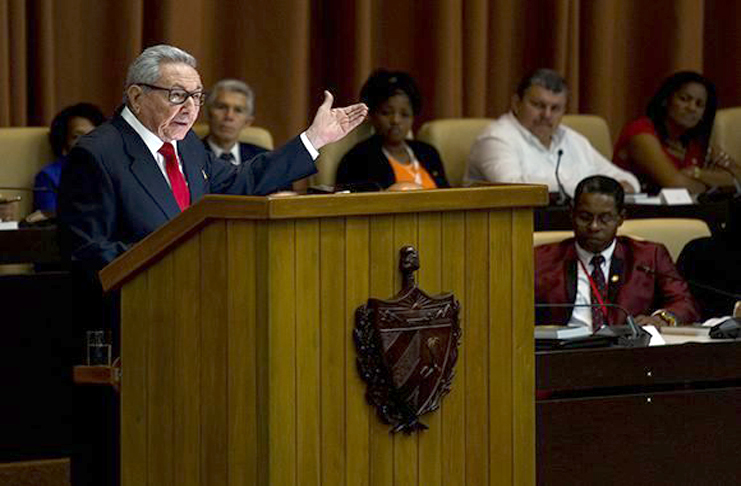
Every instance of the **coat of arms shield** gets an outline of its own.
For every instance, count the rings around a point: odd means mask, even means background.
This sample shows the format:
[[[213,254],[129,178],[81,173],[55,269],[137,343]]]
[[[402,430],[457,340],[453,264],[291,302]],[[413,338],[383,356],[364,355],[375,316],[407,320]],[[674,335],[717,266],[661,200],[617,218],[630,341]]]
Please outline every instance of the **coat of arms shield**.
[[[450,391],[457,359],[461,331],[458,320],[459,304],[452,293],[430,296],[416,285],[413,274],[419,267],[418,253],[412,246],[404,246],[400,252],[400,267],[403,278],[402,290],[390,300],[370,298],[365,305],[356,309],[356,327],[354,335],[358,356],[357,361],[360,374],[367,385],[366,397],[369,403],[375,407],[382,421],[392,426],[392,432],[403,431],[407,433],[428,427],[419,421],[420,416],[439,408],[442,397]]]

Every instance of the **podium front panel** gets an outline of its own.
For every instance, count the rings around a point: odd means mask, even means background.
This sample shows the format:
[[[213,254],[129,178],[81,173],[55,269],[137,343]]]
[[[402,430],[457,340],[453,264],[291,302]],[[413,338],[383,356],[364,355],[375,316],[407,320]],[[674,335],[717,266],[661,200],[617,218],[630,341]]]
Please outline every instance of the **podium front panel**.
[[[213,219],[126,283],[122,289],[122,485],[385,485],[526,485],[535,483],[532,214],[529,208],[501,208],[291,219]],[[441,409],[421,418],[430,429],[409,435],[391,433],[364,399],[365,385],[358,375],[353,337],[355,309],[370,297],[391,298],[402,286],[397,262],[400,247],[413,244],[420,252],[419,286],[429,293],[454,292],[461,305],[462,342],[451,393],[443,399]]]

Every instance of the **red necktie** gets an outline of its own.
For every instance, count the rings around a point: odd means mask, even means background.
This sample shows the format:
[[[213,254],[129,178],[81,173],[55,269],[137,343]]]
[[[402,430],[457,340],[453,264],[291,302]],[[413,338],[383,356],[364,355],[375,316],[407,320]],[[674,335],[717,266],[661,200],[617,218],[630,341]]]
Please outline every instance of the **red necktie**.
[[[604,301],[606,297],[606,281],[601,266],[605,260],[602,255],[595,255],[590,262],[593,267],[591,277],[599,294],[602,301]],[[593,328],[595,331],[604,325],[609,324],[606,322],[605,313],[606,309],[601,306],[593,306],[592,310]],[[592,304],[599,304],[600,302],[597,298],[592,299]]]
[[[164,156],[166,171],[173,193],[178,205],[182,211],[189,207],[190,203],[190,194],[183,175],[179,167],[175,154],[173,144],[165,142],[158,152]]]

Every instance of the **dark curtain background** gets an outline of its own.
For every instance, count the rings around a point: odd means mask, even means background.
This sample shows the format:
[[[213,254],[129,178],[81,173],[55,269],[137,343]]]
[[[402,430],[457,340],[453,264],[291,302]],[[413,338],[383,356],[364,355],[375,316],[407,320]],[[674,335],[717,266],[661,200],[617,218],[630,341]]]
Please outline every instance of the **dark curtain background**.
[[[407,70],[418,79],[426,102],[419,122],[442,117],[497,116],[507,109],[513,88],[523,72],[536,67],[552,67],[563,73],[572,87],[571,112],[594,113],[607,118],[615,135],[624,122],[641,114],[650,95],[665,76],[681,68],[702,71],[717,83],[722,107],[741,105],[740,65],[736,58],[741,46],[737,25],[741,15],[741,2],[715,0],[221,0],[0,0],[0,126],[46,125],[60,108],[79,101],[93,101],[110,114],[120,101],[126,67],[144,47],[163,42],[183,47],[197,57],[206,87],[224,76],[246,79],[257,93],[257,124],[270,129],[279,144],[308,125],[325,86],[334,91],[340,104],[353,102],[368,73],[377,66]]]

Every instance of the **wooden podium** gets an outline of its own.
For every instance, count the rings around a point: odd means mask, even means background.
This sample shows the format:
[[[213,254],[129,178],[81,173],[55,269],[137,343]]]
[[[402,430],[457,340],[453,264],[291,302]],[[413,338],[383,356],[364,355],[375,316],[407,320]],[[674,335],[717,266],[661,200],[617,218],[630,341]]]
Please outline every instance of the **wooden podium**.
[[[109,265],[100,274],[105,290],[121,288],[121,481],[122,486],[375,485],[531,485],[535,483],[532,208],[548,202],[545,186],[504,185],[469,189],[278,198],[208,196]],[[417,282],[429,293],[453,291],[461,303],[462,342],[452,392],[443,399],[441,409],[422,418],[430,429],[413,435],[392,435],[365,400],[365,385],[358,376],[353,338],[354,311],[370,297],[389,298],[399,290],[398,251],[406,243],[418,248],[421,264]]]

